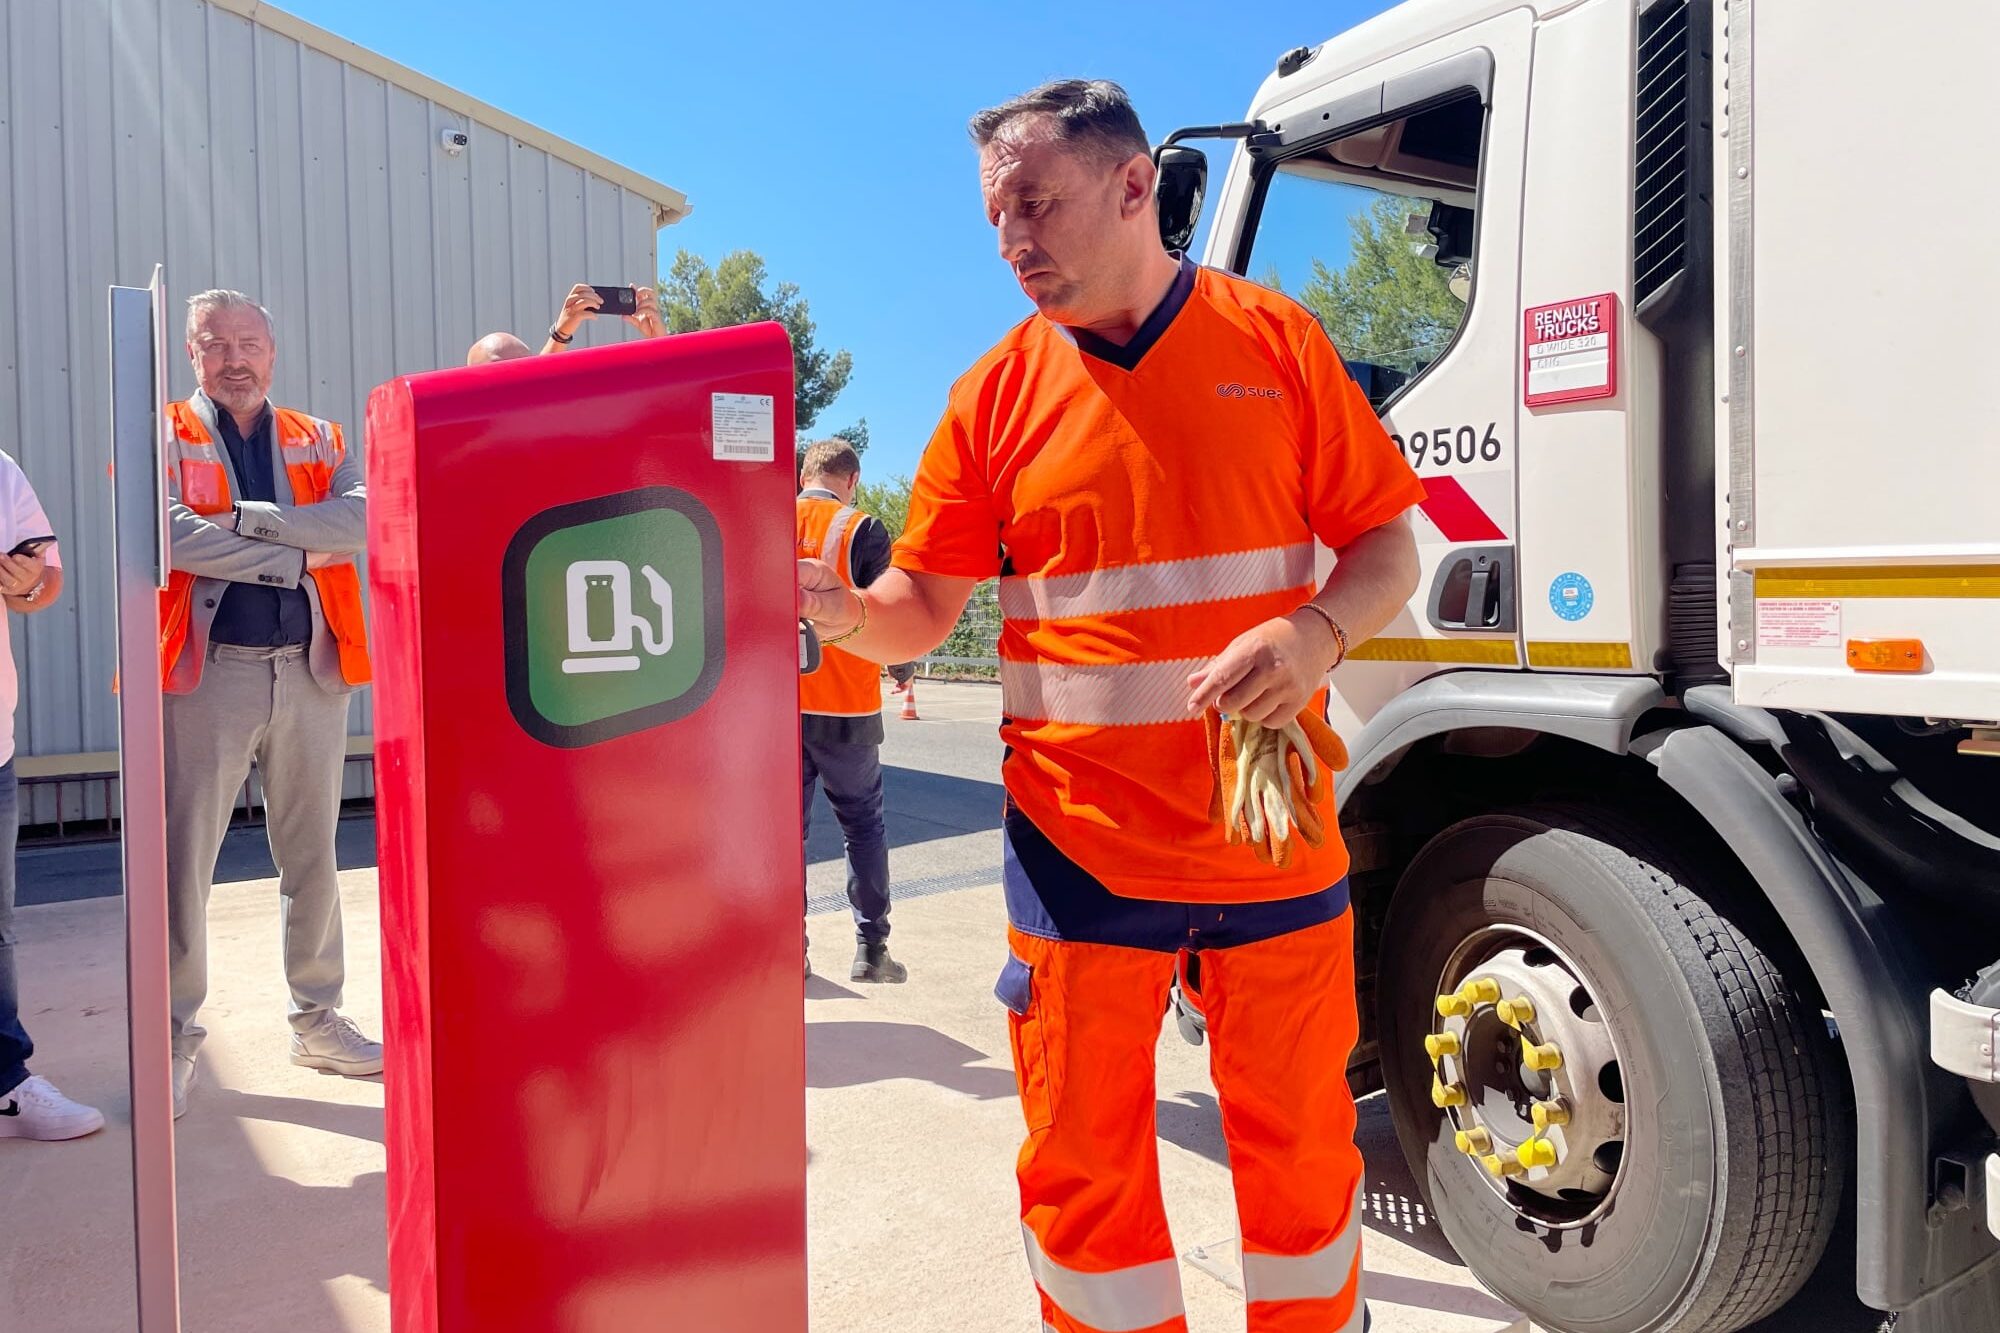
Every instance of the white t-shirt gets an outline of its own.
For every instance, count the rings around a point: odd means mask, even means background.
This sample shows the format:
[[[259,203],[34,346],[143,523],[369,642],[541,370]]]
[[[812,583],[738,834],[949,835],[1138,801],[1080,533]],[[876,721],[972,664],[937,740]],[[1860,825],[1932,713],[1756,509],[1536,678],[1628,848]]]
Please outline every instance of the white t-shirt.
[[[27,538],[53,536],[53,529],[24,472],[10,455],[0,450],[0,552],[6,552]],[[15,711],[18,699],[18,677],[12,649],[11,623],[14,612],[0,610],[0,765],[12,760],[15,752]],[[61,568],[59,550],[53,543],[42,551],[45,564],[51,568]]]

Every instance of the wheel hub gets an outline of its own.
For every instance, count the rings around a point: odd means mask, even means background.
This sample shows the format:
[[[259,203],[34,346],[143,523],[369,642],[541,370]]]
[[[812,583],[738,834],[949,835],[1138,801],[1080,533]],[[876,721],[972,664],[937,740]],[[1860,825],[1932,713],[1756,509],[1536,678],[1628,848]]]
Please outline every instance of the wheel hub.
[[[1578,1226],[1600,1211],[1615,1188],[1623,1160],[1626,1120],[1622,1075],[1612,1035],[1580,970],[1547,942],[1510,926],[1483,931],[1464,942],[1447,965],[1424,1048],[1434,1068],[1433,1100],[1452,1120],[1456,1148],[1483,1168],[1480,1175],[1518,1211],[1547,1226]]]

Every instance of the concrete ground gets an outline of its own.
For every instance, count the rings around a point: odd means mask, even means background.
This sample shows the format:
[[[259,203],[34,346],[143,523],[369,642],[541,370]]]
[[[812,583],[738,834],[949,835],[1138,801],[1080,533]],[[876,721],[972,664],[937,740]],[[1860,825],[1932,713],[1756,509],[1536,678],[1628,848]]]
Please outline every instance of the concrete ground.
[[[891,718],[884,752],[897,902],[893,946],[913,973],[904,987],[853,986],[837,832],[822,800],[809,846],[813,980],[807,984],[809,1189],[813,1327],[819,1333],[904,1329],[1004,1333],[1036,1328],[1034,1299],[1020,1251],[1012,1162],[1023,1130],[1008,1065],[1004,1013],[990,993],[1004,950],[999,890],[997,693],[989,686],[918,683],[920,722]],[[192,1333],[373,1333],[387,1328],[382,1087],[296,1069],[286,1061],[274,883],[255,834],[234,836],[211,908],[212,989],[203,1077],[178,1134],[184,1327]],[[114,856],[88,847],[25,853],[20,953],[25,1018],[41,1049],[36,1068],[106,1111],[111,1126],[93,1139],[61,1146],[0,1141],[0,1326],[52,1333],[101,1333],[131,1326],[131,1252],[121,917]],[[1159,1132],[1164,1184],[1193,1329],[1204,1333],[1244,1328],[1232,1200],[1206,1052],[1166,1030],[1159,1045]],[[1528,1333],[1527,1322],[1476,1286],[1442,1239],[1405,1171],[1379,1097],[1363,1103],[1368,1284],[1378,1333]],[[374,873],[366,822],[353,821],[342,836],[350,963],[349,1012],[373,1033],[380,1027]],[[1758,1333],[1863,1333],[1876,1325],[1852,1300],[1852,1239],[1838,1239],[1812,1289]]]

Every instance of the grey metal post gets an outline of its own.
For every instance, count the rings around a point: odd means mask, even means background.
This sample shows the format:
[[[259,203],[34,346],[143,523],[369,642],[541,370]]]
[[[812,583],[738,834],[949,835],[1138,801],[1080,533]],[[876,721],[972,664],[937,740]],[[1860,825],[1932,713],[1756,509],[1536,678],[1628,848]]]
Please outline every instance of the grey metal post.
[[[168,562],[163,405],[166,396],[163,275],[157,266],[149,289],[110,288],[110,353],[122,834],[121,847],[125,906],[138,1333],[177,1333],[180,1328],[174,1148],[172,1115],[163,751],[158,593],[167,583]]]

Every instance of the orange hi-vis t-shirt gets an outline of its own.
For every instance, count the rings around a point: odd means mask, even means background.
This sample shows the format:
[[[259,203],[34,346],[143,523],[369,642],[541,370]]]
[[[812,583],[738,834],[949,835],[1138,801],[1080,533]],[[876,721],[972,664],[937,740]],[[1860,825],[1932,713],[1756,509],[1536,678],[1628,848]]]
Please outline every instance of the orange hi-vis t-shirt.
[[[960,379],[918,469],[896,567],[961,579],[999,576],[1005,789],[1017,807],[1069,858],[1113,892],[1128,897],[1196,902],[1265,902],[1322,890],[1342,879],[1349,862],[1329,803],[1325,847],[1297,846],[1288,868],[1266,865],[1209,817],[1213,783],[1200,718],[1186,713],[1187,677],[1248,628],[1291,612],[1315,593],[1316,541],[1337,550],[1423,499],[1423,486],[1381,426],[1314,315],[1281,293],[1186,261],[1173,292],[1125,347],[1030,316]]]

